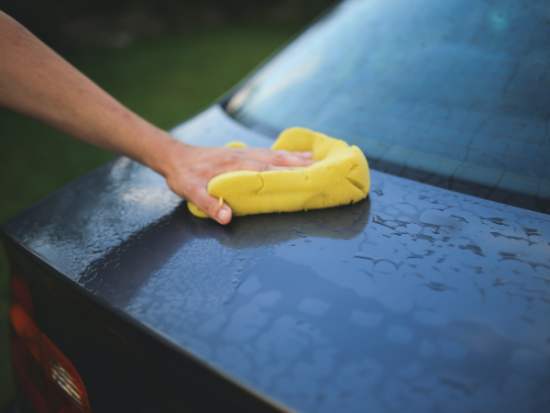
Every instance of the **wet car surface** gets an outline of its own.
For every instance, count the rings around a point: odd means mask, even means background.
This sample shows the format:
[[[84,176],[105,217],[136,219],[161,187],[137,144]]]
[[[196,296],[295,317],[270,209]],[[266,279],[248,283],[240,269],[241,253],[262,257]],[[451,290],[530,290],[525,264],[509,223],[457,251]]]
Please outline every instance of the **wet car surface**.
[[[316,211],[236,217],[228,227],[190,215],[184,202],[168,190],[162,178],[141,165],[121,157],[64,188],[1,227],[5,242],[50,273],[39,277],[60,280],[91,306],[112,311],[111,318],[132,324],[142,333],[141,338],[117,328],[119,339],[145,352],[153,350],[140,342],[146,337],[171,356],[154,362],[163,366],[189,359],[213,377],[222,377],[242,393],[226,411],[362,412],[472,412],[476,411],[523,412],[549,412],[550,404],[550,217],[546,214],[453,191],[371,169],[372,188],[367,199],[354,205]],[[275,127],[244,119],[263,110],[231,108],[231,101],[225,106],[217,104],[172,130],[174,137],[193,144],[222,145],[235,139],[266,148],[273,142],[267,135]],[[36,316],[47,334],[63,348],[71,348],[72,342],[86,341],[88,346],[117,354],[101,335],[75,336],[46,314]],[[199,382],[215,400],[223,386],[207,380]],[[143,396],[167,411],[178,411],[157,394]],[[537,203],[516,192],[507,199],[524,199],[532,210]],[[101,398],[102,386],[97,384],[89,399]],[[541,156],[546,156],[547,135],[539,142]],[[60,298],[58,315],[72,308]],[[538,180],[542,199],[547,196],[544,179]],[[192,391],[181,388],[181,398],[192,397]],[[138,374],[126,381],[147,381]],[[470,186],[483,193],[478,181]],[[384,165],[377,157],[373,155],[373,164]],[[50,306],[45,297],[37,306]],[[425,172],[434,185],[434,173]]]
[[[368,199],[355,205],[326,210],[235,218],[228,227],[191,216],[183,202],[170,192],[160,177],[142,166],[121,158],[76,183],[4,229],[10,236],[98,298],[174,341],[181,349],[250,388],[267,395],[277,403],[297,411],[366,411],[394,410],[419,411],[438,405],[445,411],[463,411],[481,404],[503,411],[544,411],[549,402],[550,302],[550,219],[546,216],[372,171],[372,189]],[[252,144],[265,139],[246,131],[215,106],[175,131],[176,136],[203,139],[213,136],[237,136]]]

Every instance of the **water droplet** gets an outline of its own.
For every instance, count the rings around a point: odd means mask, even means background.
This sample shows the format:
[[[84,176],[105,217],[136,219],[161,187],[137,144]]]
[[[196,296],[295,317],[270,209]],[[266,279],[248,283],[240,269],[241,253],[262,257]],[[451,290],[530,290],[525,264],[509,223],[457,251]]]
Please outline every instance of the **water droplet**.
[[[438,292],[442,292],[448,290],[452,290],[457,291],[457,289],[453,287],[440,283],[436,282],[431,282],[424,284],[424,285],[433,290]]]
[[[503,252],[499,252],[499,255],[502,257],[500,261],[505,260],[510,260],[508,259],[516,260],[520,258],[520,256],[519,254]]]
[[[505,219],[496,217],[481,217],[481,219],[487,220],[495,224],[504,226],[508,226],[509,225],[505,224]]]
[[[472,245],[467,245],[465,246],[461,245],[460,244],[459,249],[466,250],[470,250],[476,254],[477,255],[485,257],[480,247]]]
[[[437,240],[433,237],[428,235],[420,234],[416,234],[412,236],[417,239],[421,239],[426,240],[432,243],[433,243]]]
[[[373,223],[375,223],[384,226],[393,230],[399,225],[396,224],[391,225],[392,220],[386,220],[377,215],[376,214],[373,218]]]
[[[389,259],[378,257],[367,255],[360,252],[358,252],[354,254],[354,258],[359,258],[363,259],[370,260],[374,263],[372,264],[375,265],[380,262],[388,262],[392,264],[398,269],[404,263],[401,261],[394,261]]]
[[[468,224],[470,223],[464,218],[460,216],[455,215],[451,215],[451,218],[455,218],[460,222],[464,222]]]
[[[532,228],[527,228],[525,227],[521,229],[523,229],[527,236],[541,236],[541,230]]]

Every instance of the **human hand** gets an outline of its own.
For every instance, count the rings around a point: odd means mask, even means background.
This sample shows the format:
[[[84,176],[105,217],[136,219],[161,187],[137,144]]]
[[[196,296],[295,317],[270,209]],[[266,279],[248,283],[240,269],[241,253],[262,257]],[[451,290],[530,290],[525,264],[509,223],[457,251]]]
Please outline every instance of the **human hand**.
[[[230,223],[232,216],[231,208],[225,203],[221,206],[218,199],[208,194],[207,185],[212,178],[223,173],[241,170],[264,171],[282,170],[308,166],[314,163],[311,152],[293,152],[256,148],[237,148],[192,146],[173,140],[171,147],[167,154],[166,163],[161,172],[164,176],[170,189],[179,196],[193,203],[213,219],[221,224]]]
[[[8,108],[39,120],[67,134],[106,150],[126,156],[149,167],[164,176],[171,191],[191,202],[219,223],[228,224],[233,216],[230,207],[208,194],[207,185],[211,178],[223,173],[240,170],[265,171],[312,165],[311,153],[293,153],[254,148],[217,148],[186,145],[127,109],[72,66],[13,19],[0,11],[0,48],[2,55],[0,62],[0,104]]]

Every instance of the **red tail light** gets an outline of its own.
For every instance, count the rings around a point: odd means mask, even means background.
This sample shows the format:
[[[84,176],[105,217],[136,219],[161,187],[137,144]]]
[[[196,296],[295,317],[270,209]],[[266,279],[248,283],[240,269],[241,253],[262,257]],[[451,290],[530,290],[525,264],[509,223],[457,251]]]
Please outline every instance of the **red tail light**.
[[[11,349],[15,375],[16,379],[32,407],[38,413],[90,413],[90,406],[84,385],[78,373],[72,364],[54,344],[38,329],[35,321],[31,295],[26,281],[18,277],[12,277],[10,284],[11,290],[9,314],[14,333],[11,338]]]

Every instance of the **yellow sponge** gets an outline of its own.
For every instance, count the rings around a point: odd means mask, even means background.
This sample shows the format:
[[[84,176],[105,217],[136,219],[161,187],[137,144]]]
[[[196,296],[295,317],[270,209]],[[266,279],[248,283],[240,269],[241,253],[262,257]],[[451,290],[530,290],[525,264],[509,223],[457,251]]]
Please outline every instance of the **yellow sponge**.
[[[346,142],[303,128],[292,128],[284,131],[275,142],[271,149],[306,152],[310,150],[316,163],[310,166],[292,170],[258,172],[250,171],[238,171],[221,174],[211,179],[207,187],[209,194],[220,199],[220,203],[226,202],[231,208],[234,216],[279,212],[287,212],[331,207],[358,202],[366,197],[370,188],[370,177],[368,163],[362,151],[355,146],[349,146]],[[209,217],[193,203],[188,202],[189,211],[199,217]],[[232,142],[226,146],[235,147],[247,146],[239,142]]]

